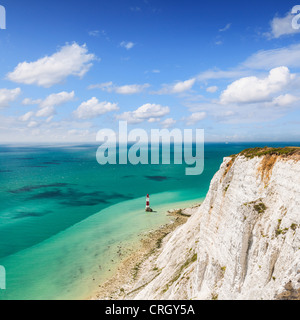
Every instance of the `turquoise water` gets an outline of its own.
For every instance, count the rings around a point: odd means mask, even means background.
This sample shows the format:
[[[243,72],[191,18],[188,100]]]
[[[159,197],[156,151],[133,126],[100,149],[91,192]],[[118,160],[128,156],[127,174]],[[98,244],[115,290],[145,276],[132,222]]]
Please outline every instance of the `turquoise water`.
[[[136,245],[140,235],[170,221],[165,212],[174,207],[186,206],[201,201],[207,193],[211,179],[225,157],[249,147],[267,144],[209,144],[205,146],[205,170],[201,176],[185,176],[185,165],[133,165],[100,166],[96,160],[97,146],[92,145],[76,146],[0,146],[0,265],[5,267],[7,275],[6,290],[0,290],[0,299],[81,299],[88,298],[106,278],[112,274],[121,259]],[[150,214],[144,212],[146,193],[151,194],[151,205],[157,212]],[[295,143],[267,143],[271,146],[295,145]]]

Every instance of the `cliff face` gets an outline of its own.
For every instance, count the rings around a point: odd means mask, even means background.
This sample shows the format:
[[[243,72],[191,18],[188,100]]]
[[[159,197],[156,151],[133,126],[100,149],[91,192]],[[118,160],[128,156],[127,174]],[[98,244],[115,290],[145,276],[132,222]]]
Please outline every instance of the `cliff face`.
[[[146,261],[142,267],[139,279],[128,298],[143,299],[249,299],[300,299],[300,165],[299,154],[289,155],[268,154],[259,156],[244,154],[225,159],[212,181],[206,199],[197,212],[186,223],[167,237],[159,253]]]

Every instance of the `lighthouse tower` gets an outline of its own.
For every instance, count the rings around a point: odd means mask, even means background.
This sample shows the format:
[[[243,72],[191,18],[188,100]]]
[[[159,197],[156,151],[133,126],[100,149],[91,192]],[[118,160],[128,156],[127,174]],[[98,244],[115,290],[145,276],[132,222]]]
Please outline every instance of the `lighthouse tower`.
[[[150,201],[149,194],[147,194],[146,201],[146,212],[152,212],[152,209],[150,207]]]

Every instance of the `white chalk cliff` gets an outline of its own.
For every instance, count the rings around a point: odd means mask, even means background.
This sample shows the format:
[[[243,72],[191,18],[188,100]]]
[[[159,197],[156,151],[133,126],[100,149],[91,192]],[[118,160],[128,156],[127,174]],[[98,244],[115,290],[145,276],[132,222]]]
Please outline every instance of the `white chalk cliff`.
[[[250,157],[240,154],[234,157],[224,159],[220,169],[213,178],[205,201],[199,209],[187,222],[165,238],[162,247],[158,253],[144,262],[138,279],[127,298],[132,299],[197,299],[206,300],[217,299],[221,300],[292,299],[300,299],[300,161],[299,151],[292,155],[271,154],[256,156],[252,153]]]

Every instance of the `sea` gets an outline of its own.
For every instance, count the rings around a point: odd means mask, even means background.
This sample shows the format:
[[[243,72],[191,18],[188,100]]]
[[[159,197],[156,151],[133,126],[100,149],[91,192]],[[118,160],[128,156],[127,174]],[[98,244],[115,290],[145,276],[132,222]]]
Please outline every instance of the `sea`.
[[[221,165],[223,158],[251,147],[265,147],[300,146],[299,142],[261,143],[206,143],[204,151],[204,172],[199,176],[186,175],[186,164],[154,165],[99,165],[96,159],[97,145],[93,144],[77,145],[0,145],[0,267],[0,277],[5,278],[5,289],[0,287],[0,300],[84,300],[93,297],[100,285],[112,276],[124,258],[138,247],[141,237],[165,224],[169,223],[171,218],[167,214],[168,210],[188,207],[201,203],[207,194],[211,180]],[[155,212],[145,213],[146,194],[150,194],[150,204]]]

